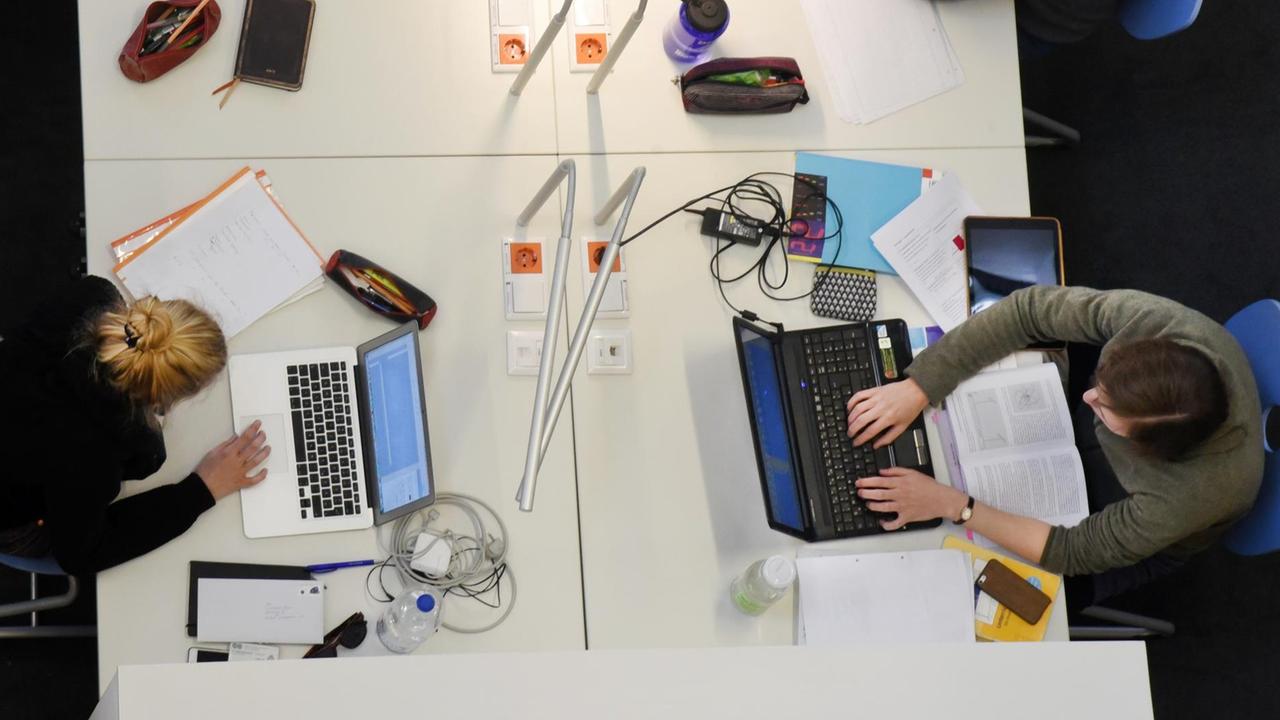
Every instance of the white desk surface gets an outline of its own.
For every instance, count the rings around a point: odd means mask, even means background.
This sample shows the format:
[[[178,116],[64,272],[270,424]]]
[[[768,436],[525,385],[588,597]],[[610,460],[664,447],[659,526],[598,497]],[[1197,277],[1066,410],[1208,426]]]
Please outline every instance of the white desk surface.
[[[588,639],[590,648],[680,647],[792,643],[794,636],[793,592],[758,619],[739,614],[729,602],[728,582],[752,561],[774,553],[792,553],[804,544],[767,527],[728,309],[709,276],[710,241],[698,235],[698,217],[681,214],[625,247],[632,310],[629,320],[597,320],[597,328],[628,327],[633,335],[634,373],[626,376],[589,375],[580,369],[573,394]],[[709,189],[726,186],[751,173],[766,170],[791,172],[791,153],[719,153],[711,156],[651,155],[580,158],[577,233],[587,232],[601,199],[636,165],[647,165],[648,175],[632,214],[632,231]],[[850,155],[873,160],[919,164],[958,173],[980,206],[994,214],[1027,214],[1028,202],[1023,149],[862,152]],[[763,299],[752,276],[726,290],[735,304],[796,329],[832,323],[811,315],[807,301],[784,303]],[[940,528],[822,544],[856,553],[939,547],[949,523]],[[878,317],[901,317],[912,325],[933,324],[897,277],[880,275]],[[735,274],[754,261],[758,250],[736,249],[723,254],[723,274]],[[785,295],[803,294],[812,284],[812,268],[794,262]],[[1050,638],[1066,639],[1065,611],[1060,593],[1050,628]],[[570,308],[581,305],[581,285],[570,285]]]
[[[434,469],[441,490],[474,494],[501,512],[511,532],[510,559],[519,584],[519,598],[511,616],[497,631],[465,636],[441,630],[424,648],[424,652],[583,649],[584,638],[571,431],[567,425],[551,445],[540,476],[537,513],[519,513],[513,500],[522,468],[535,378],[506,376],[505,332],[509,328],[539,326],[505,321],[501,304],[500,238],[514,229],[514,218],[554,164],[550,158],[422,158],[418,159],[274,160],[263,163],[289,213],[323,254],[345,247],[386,265],[427,291],[440,304],[439,314],[421,336]],[[244,537],[238,496],[230,496],[202,516],[187,533],[154,552],[98,575],[99,668],[103,687],[120,664],[183,661],[193,640],[184,634],[189,560],[300,564],[379,557],[373,530],[253,540]],[[105,246],[110,240],[205,193],[242,165],[241,161],[116,161],[86,163],[90,272],[111,276]],[[358,344],[392,327],[331,285],[262,319],[229,343],[233,353]],[[165,429],[169,460],[154,479],[126,485],[130,492],[185,476],[211,446],[232,433],[229,388],[224,374],[212,387],[174,410]],[[358,609],[374,620],[380,606],[365,601],[365,568],[327,574],[326,627],[331,627]],[[470,601],[450,598],[444,608],[451,621],[475,625],[495,617]],[[531,223],[530,231],[554,235],[560,226],[557,202],[551,202]],[[288,647],[285,654],[297,656],[303,648]],[[464,517],[451,526],[468,530]]]
[[[651,2],[639,29],[595,97],[584,94],[591,73],[567,73],[570,45],[564,37],[555,46],[558,63],[555,85],[559,149],[562,154],[599,153],[710,152],[754,150],[826,150],[880,148],[973,147],[1020,147],[1024,146],[1013,0],[970,0],[938,3],[944,27],[954,46],[966,78],[962,86],[867,125],[846,124],[836,113],[822,64],[797,0],[739,0],[732,2],[729,29],[714,43],[711,57],[794,56],[805,77],[811,100],[788,114],[756,116],[718,116],[685,114],[674,78],[688,68],[669,60],[662,48],[662,34],[676,3]],[[635,8],[638,0],[608,0],[611,22],[619,29]]]
[[[543,63],[519,99],[508,94],[513,75],[490,72],[488,3],[481,0],[454,2],[410,0],[318,1],[302,89],[293,92],[242,83],[222,111],[211,91],[232,78],[245,0],[220,0],[223,21],[208,46],[159,79],[141,85],[123,77],[116,59],[147,4],[136,0],[80,0],[79,9],[80,47],[85,159],[114,159],[531,154],[555,152],[551,62]],[[538,28],[547,22],[546,2],[535,2]]]
[[[515,75],[490,71],[488,2],[381,1],[375,10],[350,0],[318,3],[303,88],[296,93],[242,83],[223,110],[209,93],[232,76],[244,0],[222,1],[223,22],[208,46],[160,79],[141,85],[122,76],[115,58],[139,19],[142,5],[131,0],[80,1],[79,16],[85,159],[122,159],[467,155],[958,147],[1022,147],[1023,139],[1013,0],[970,0],[940,3],[941,15],[967,77],[960,87],[866,126],[845,123],[834,113],[823,69],[797,1],[737,0],[728,32],[715,44],[714,56],[790,55],[797,59],[810,87],[811,102],[786,115],[733,117],[686,114],[671,79],[681,72],[660,47],[671,4],[651,3],[641,27],[596,97],[584,94],[591,74],[569,71],[570,40],[567,25],[519,99],[507,93]],[[636,0],[608,0],[615,33],[634,9]],[[532,0],[539,34],[559,0]]]
[[[1045,720],[1098,717],[1140,720],[1153,717],[1143,643],[1088,643],[883,646],[840,650],[789,648],[636,652],[590,652],[419,657],[400,659],[218,663],[197,665],[124,667],[90,720],[209,720],[302,717],[320,720],[424,715],[445,717],[554,719],[569,718],[705,718],[884,717],[1010,720],[1032,717]]]

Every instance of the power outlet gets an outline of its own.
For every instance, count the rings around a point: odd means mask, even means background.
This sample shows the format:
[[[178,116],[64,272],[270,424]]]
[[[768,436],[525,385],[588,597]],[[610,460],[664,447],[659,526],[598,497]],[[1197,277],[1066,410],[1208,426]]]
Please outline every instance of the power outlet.
[[[587,351],[588,374],[630,374],[633,368],[632,347],[632,336],[630,330],[598,330],[589,335]]]
[[[531,47],[531,37],[534,19],[532,0],[489,0],[490,18],[490,36],[491,70],[496,73],[517,72],[526,63]]]
[[[575,0],[568,22],[570,72],[594,72],[607,55],[612,39],[606,0]]]

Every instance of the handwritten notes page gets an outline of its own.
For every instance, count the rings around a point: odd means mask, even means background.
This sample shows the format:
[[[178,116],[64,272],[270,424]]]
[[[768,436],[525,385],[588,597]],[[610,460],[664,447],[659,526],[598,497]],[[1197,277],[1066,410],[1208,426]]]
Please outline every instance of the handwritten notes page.
[[[246,171],[166,233],[115,270],[119,278],[134,297],[153,295],[162,299],[185,299],[208,311],[218,321],[227,337],[236,335],[258,319],[313,286],[323,278],[322,259],[251,172]]]

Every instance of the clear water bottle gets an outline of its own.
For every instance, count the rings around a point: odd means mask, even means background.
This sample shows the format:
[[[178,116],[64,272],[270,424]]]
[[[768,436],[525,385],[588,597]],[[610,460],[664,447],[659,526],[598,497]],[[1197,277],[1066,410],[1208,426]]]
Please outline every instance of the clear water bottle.
[[[430,637],[437,630],[439,623],[439,592],[433,588],[416,588],[404,592],[393,601],[376,625],[377,636],[386,648],[397,653],[411,653]]]
[[[790,559],[780,555],[775,555],[753,563],[740,575],[731,582],[730,592],[734,605],[742,612],[749,615],[759,615],[784,596],[796,577],[795,565]]]
[[[663,42],[666,53],[675,61],[681,63],[693,63],[699,61],[709,50],[710,45],[726,31],[729,20],[729,11],[725,0],[683,0],[678,12],[667,25],[663,35]]]

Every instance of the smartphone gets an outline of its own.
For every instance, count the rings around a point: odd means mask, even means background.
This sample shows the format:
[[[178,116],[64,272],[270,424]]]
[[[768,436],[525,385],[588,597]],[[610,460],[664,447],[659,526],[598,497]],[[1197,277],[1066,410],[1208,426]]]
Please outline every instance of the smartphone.
[[[229,656],[227,652],[213,649],[197,647],[190,647],[188,651],[187,663],[222,662],[228,660]]]
[[[1061,230],[1059,221],[1051,217],[984,217],[970,216],[964,221],[965,239],[964,248],[967,277],[968,304],[970,315],[979,313],[1018,289],[1035,285],[1065,285]],[[1047,342],[1033,345],[1031,349],[1062,349],[1065,345],[1061,342]]]
[[[236,61],[236,77],[248,82],[295,91],[301,89],[315,7],[314,0],[247,0]]]

